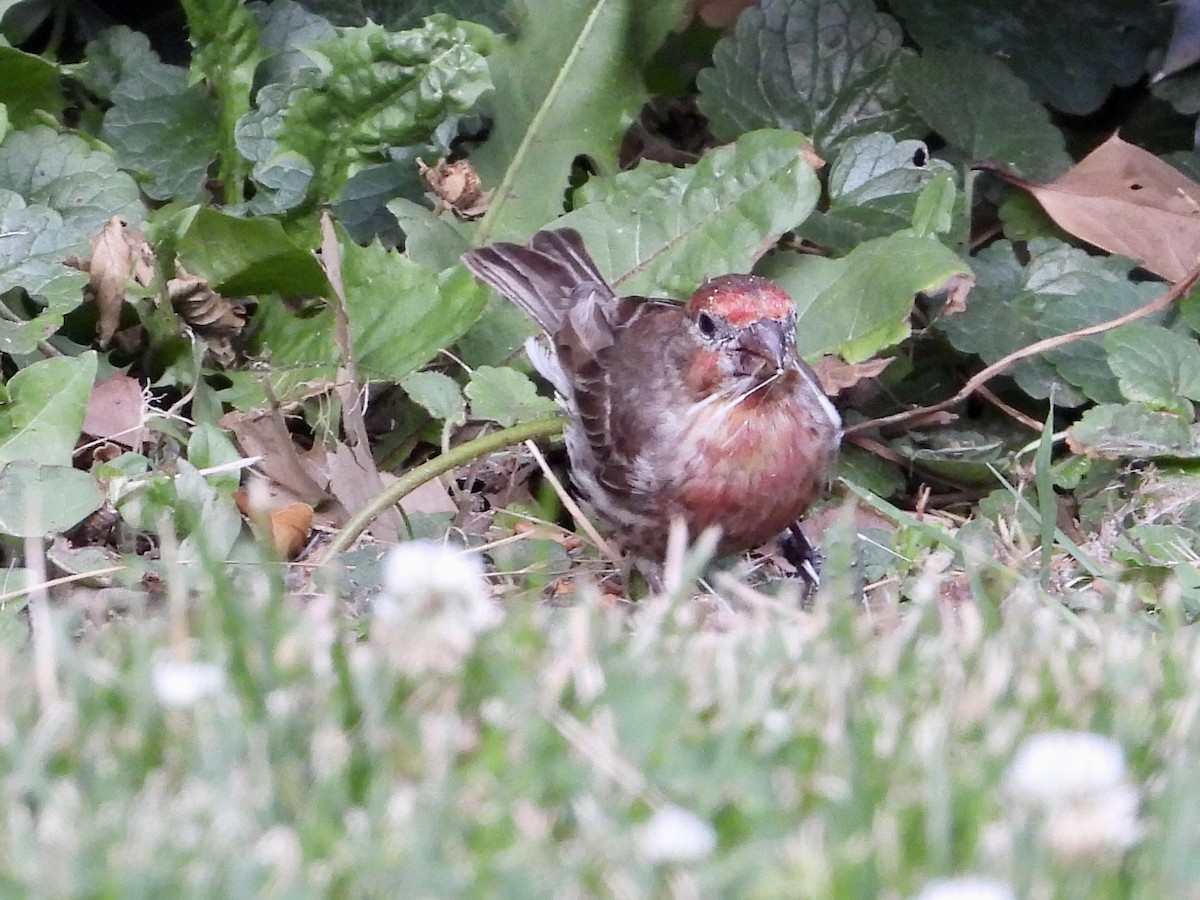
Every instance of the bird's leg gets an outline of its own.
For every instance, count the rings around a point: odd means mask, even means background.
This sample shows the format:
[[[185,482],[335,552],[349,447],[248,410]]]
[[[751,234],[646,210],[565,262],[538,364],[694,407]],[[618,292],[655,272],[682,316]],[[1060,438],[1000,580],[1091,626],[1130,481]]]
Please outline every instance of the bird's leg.
[[[799,576],[807,584],[806,595],[810,594],[820,586],[820,571],[823,558],[806,537],[800,527],[799,522],[793,522],[779,539],[780,550],[787,561],[794,566]]]

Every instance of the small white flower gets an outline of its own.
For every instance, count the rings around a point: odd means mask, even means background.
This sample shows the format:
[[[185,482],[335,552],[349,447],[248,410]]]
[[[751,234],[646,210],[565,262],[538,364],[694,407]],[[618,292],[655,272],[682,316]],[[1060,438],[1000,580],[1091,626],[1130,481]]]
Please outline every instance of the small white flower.
[[[1013,797],[1034,805],[1051,806],[1108,790],[1123,783],[1125,771],[1123,751],[1119,744],[1110,738],[1089,732],[1051,731],[1031,736],[1020,745],[1006,775],[1006,784]]]
[[[1123,752],[1119,744],[1107,737],[1087,732],[1055,731],[1032,736],[1019,747],[1005,778],[1007,790],[1024,814],[1036,814],[1041,836],[1055,853],[1069,860],[1088,858],[1100,859],[1118,857],[1141,839],[1142,827],[1137,817],[1139,795],[1135,786],[1127,779]]]
[[[666,806],[655,811],[649,820],[638,828],[635,837],[637,845],[643,856],[653,862],[676,863],[696,862],[710,855],[716,847],[717,835],[711,824],[691,811],[673,806]]]
[[[205,663],[166,661],[154,664],[151,673],[153,690],[160,703],[167,708],[186,708],[194,705],[201,699],[219,692],[224,686],[225,681],[224,672],[216,665]]]
[[[397,666],[412,674],[453,671],[472,650],[477,635],[498,625],[503,620],[503,610],[490,598],[479,557],[443,543],[421,540],[402,543],[391,549],[384,561],[382,592],[375,600],[371,639],[376,646],[384,648]]]
[[[958,877],[932,880],[926,884],[916,896],[916,900],[1016,900],[1016,895],[1010,886],[993,879],[980,876],[962,876]]]

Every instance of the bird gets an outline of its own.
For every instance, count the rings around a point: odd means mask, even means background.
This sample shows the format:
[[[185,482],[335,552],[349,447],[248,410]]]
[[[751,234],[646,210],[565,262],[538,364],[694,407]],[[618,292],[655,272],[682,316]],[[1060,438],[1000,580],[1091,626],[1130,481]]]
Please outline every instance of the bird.
[[[500,241],[464,253],[461,260],[472,274],[532,317],[546,337],[525,344],[535,369],[551,383],[567,413],[564,435],[573,483],[588,505],[608,522],[618,547],[637,565],[652,589],[661,585],[661,567],[672,521],[680,518],[692,536],[714,526],[721,532],[715,549],[720,556],[755,549],[780,536],[786,557],[815,583],[817,558],[797,522],[827,487],[835,466],[841,438],[841,418],[810,367],[796,354],[796,304],[778,285],[761,276],[731,273],[704,281],[687,302],[617,295],[596,266],[577,230],[563,227],[538,231],[524,245]]]

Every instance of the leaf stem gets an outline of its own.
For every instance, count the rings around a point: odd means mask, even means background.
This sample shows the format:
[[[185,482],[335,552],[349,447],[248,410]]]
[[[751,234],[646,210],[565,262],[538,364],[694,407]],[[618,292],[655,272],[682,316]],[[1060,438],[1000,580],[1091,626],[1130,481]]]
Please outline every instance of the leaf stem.
[[[561,432],[565,419],[560,416],[551,416],[523,423],[485,435],[460,445],[408,471],[354,515],[336,535],[321,555],[319,565],[325,565],[351,545],[381,512],[390,508],[411,492],[433,478],[486,454],[532,439],[554,436]]]

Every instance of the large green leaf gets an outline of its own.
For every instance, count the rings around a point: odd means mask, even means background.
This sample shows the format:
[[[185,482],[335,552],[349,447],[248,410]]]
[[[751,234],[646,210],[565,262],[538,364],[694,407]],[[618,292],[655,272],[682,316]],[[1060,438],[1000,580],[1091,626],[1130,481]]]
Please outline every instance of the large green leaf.
[[[902,48],[902,31],[890,16],[877,12],[871,0],[767,0],[740,15],[733,34],[719,42],[713,53],[713,66],[698,75],[699,103],[716,135],[729,139],[747,131],[768,127],[788,128],[811,135],[819,153],[828,153],[852,137],[882,131],[902,136],[919,136],[919,123],[907,106],[895,80],[896,65],[912,52]]]
[[[910,331],[909,317],[916,293],[935,292],[956,280],[969,277],[970,269],[959,257],[935,239],[900,233],[861,244],[845,257],[836,260],[791,253],[773,255],[758,270],[777,282],[791,295],[798,308],[797,348],[803,356],[837,352],[850,361],[860,361],[907,337]]]
[[[298,5],[324,17],[336,25],[353,26],[374,22],[392,30],[417,27],[425,17],[435,13],[444,13],[458,18],[482,23],[498,31],[506,30],[512,26],[507,0],[297,0]]]
[[[240,120],[236,130],[239,151],[254,163],[253,176],[260,189],[248,206],[256,212],[280,212],[337,197],[351,176],[367,165],[387,162],[391,147],[426,143],[436,127],[449,116],[468,112],[489,85],[483,54],[491,40],[478,26],[468,30],[447,16],[431,16],[421,28],[394,33],[375,25],[340,30],[335,38],[317,41],[303,49],[315,65],[298,71],[294,82],[267,84],[257,94],[258,107]]]
[[[25,53],[9,46],[0,46],[0,102],[7,107],[8,115],[12,122],[19,127],[36,122],[41,112],[55,117],[61,113],[65,105],[61,85],[60,71],[56,65],[38,56]]]
[[[848,140],[840,149],[829,170],[828,181],[829,202],[827,208],[812,214],[799,230],[802,235],[837,256],[845,254],[864,241],[885,236],[910,226],[918,198],[924,188],[934,177],[955,171],[947,162],[930,158],[926,147],[920,140],[897,141],[889,134],[873,134]]]
[[[87,275],[62,263],[71,254],[88,254],[87,233],[65,222],[57,211],[38,205],[27,205],[21,195],[0,188],[0,266],[0,295],[18,286],[32,295],[45,298],[51,312],[59,315],[55,325],[61,322],[61,315],[82,303],[82,290],[87,281]]]
[[[517,36],[500,44],[488,59],[495,90],[491,101],[494,123],[489,139],[471,158],[491,193],[491,206],[476,232],[476,244],[498,239],[522,241],[561,212],[573,160],[583,155],[604,175],[615,172],[620,143],[627,127],[648,97],[641,72],[680,15],[682,4],[679,0],[557,0],[551,4],[521,0],[516,4]]]
[[[477,319],[487,300],[487,292],[461,267],[454,267],[438,274],[376,244],[363,247],[343,239],[343,275],[352,339],[360,376],[365,381],[380,380],[394,382],[423,365],[462,334]],[[278,303],[265,303],[258,318],[262,344],[270,349],[273,365],[315,378],[331,378],[340,360],[333,342],[334,324],[332,310],[326,309],[314,317],[302,318],[291,315]]]
[[[909,57],[899,67],[900,81],[913,107],[933,129],[968,159],[988,160],[1011,167],[1033,179],[1049,180],[1061,174],[1070,165],[1062,134],[1054,127],[1045,108],[1031,97],[1027,86],[999,60],[970,50],[928,50],[921,58]]]
[[[17,460],[0,466],[0,533],[18,537],[39,537],[72,527],[101,506],[104,496],[90,473],[65,465],[42,465],[32,460]]]
[[[180,0],[188,18],[189,35],[193,48],[191,63],[192,83],[204,83],[214,94],[220,111],[219,139],[220,143],[220,177],[229,200],[240,200],[247,164],[237,151],[234,139],[235,126],[239,119],[250,111],[252,86],[257,66],[268,54],[260,43],[259,27],[252,13],[241,0]]]
[[[59,357],[39,361],[18,372],[7,383],[7,401],[0,405],[0,466],[16,460],[32,460],[45,465],[70,466],[76,442],[81,432],[85,410],[97,371],[97,355],[90,351],[78,357]]]
[[[803,222],[818,201],[820,190],[814,171],[801,152],[806,142],[800,134],[766,130],[743,135],[736,143],[711,150],[693,167],[682,169],[651,162],[612,177],[592,179],[579,193],[580,208],[553,223],[578,229],[602,273],[624,293],[687,297],[706,276],[749,270],[763,250],[775,238]]]
[[[173,199],[189,202],[204,198],[204,183],[220,143],[218,107],[202,84],[189,84],[187,69],[162,63],[152,49],[146,36],[122,27],[106,31],[89,46],[84,78],[100,90],[109,89],[112,106],[106,114],[100,136],[114,148],[121,166],[136,175],[148,195],[157,200]]]
[[[921,47],[971,48],[1004,61],[1030,86],[1036,98],[1074,115],[1091,113],[1101,105],[1114,85],[1130,85],[1145,73],[1148,53],[1160,36],[1161,10],[1143,0],[1093,0],[1084,4],[1074,0],[930,0],[889,0],[889,9],[902,20],[909,33]],[[963,88],[973,89],[964,76]]]
[[[178,241],[176,249],[179,260],[189,272],[204,277],[218,292],[228,296],[258,295],[275,293],[285,296],[313,295],[330,296],[329,285],[323,269],[311,251],[297,245],[276,220],[263,217],[248,219],[232,216],[210,208],[202,208],[196,212]]]
[[[1153,457],[1200,458],[1200,437],[1197,433],[1197,427],[1188,420],[1169,412],[1154,410],[1144,404],[1135,402],[1126,404],[1103,404],[1089,409],[1069,431],[1068,440],[1074,452],[1113,458],[1142,458]]]
[[[1178,334],[1158,325],[1134,323],[1108,333],[1104,338],[1104,347],[1108,354],[1108,364],[1119,380],[1121,393],[1129,400],[1142,401],[1153,407],[1192,417],[1193,407],[1187,400],[1200,400],[1200,346],[1194,338]]]
[[[1007,241],[998,241],[971,259],[978,283],[964,312],[941,318],[937,324],[959,351],[979,354],[988,364],[1031,343],[1121,315],[1147,303],[1161,290],[1157,284],[1131,282],[1127,275],[1134,264],[1119,258],[1100,259],[1056,240],[1042,238],[1028,243],[1029,259],[1026,265]],[[1031,397],[1047,398],[1053,390],[1056,404],[1076,407],[1088,399],[1111,402],[1123,399],[1099,337],[1076,341],[1046,354],[1017,362],[1008,372]]]
[[[75,135],[57,132],[45,126],[36,127],[10,134],[0,145],[0,188],[14,191],[22,196],[29,205],[48,207],[61,215],[64,225],[88,235],[96,234],[113,215],[135,227],[144,221],[146,214],[136,183],[119,169],[113,154],[96,149]]]

